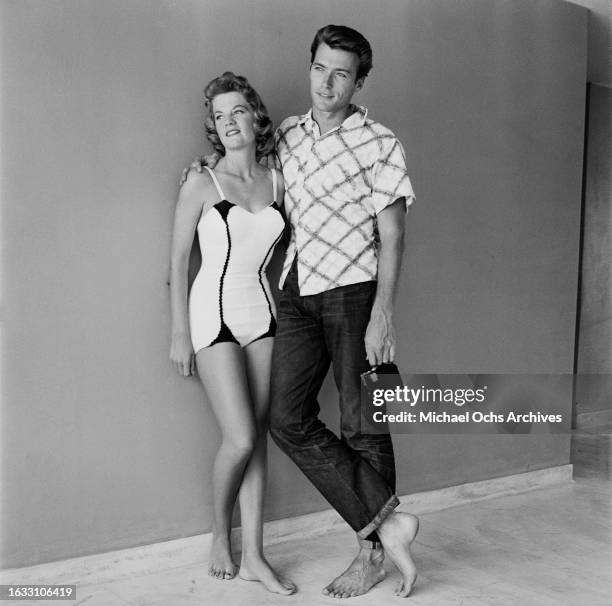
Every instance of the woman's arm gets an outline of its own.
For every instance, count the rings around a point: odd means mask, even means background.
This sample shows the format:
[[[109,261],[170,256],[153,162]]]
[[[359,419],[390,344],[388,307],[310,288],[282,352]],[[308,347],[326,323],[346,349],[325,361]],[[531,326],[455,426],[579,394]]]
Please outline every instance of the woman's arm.
[[[170,358],[177,372],[183,376],[188,376],[194,373],[195,367],[194,353],[190,338],[187,295],[188,285],[188,270],[189,256],[193,243],[196,226],[203,210],[203,202],[207,198],[206,193],[209,177],[195,172],[191,172],[181,187],[175,212],[170,261],[170,294],[171,316],[171,341]]]

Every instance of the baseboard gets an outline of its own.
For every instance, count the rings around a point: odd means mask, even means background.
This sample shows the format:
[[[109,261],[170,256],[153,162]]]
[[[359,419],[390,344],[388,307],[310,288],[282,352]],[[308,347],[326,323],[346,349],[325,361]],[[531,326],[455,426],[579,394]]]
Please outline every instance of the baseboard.
[[[105,553],[74,558],[27,567],[0,571],[0,584],[69,584],[92,585],[192,565],[206,566],[208,552],[212,538],[209,534],[200,535]],[[560,466],[413,494],[400,497],[401,509],[418,514],[426,513],[511,494],[518,493],[572,481],[572,464]],[[333,509],[320,512],[268,522],[264,526],[264,539],[266,544],[318,536],[345,527],[345,523]],[[240,541],[240,529],[236,529],[232,536],[232,542]]]
[[[579,430],[583,430],[588,431],[602,427],[612,423],[612,409],[605,409],[607,410],[592,411],[579,413],[576,418],[576,428]]]

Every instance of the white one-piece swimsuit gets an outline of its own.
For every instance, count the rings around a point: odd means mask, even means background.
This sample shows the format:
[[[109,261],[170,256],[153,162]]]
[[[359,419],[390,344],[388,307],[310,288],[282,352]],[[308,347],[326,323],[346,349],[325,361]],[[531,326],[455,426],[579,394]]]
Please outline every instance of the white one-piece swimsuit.
[[[268,206],[257,212],[253,213],[227,200],[213,171],[207,167],[221,200],[200,217],[197,227],[202,259],[202,265],[193,283],[189,297],[189,316],[191,337],[194,351],[223,342],[236,343],[243,347],[261,338],[274,336],[276,328],[276,310],[265,271],[275,246],[282,236],[285,223],[276,200],[277,180],[276,172],[272,169],[273,191],[273,200]]]

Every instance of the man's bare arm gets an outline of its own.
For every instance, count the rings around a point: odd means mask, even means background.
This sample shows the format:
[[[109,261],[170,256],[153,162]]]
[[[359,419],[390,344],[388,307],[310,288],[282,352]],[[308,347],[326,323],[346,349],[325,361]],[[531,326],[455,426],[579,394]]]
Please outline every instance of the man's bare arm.
[[[380,241],[378,264],[377,289],[365,338],[366,353],[370,364],[374,366],[393,361],[395,356],[395,334],[393,322],[393,302],[400,272],[404,246],[404,226],[406,210],[405,198],[401,197],[377,214],[378,229]]]

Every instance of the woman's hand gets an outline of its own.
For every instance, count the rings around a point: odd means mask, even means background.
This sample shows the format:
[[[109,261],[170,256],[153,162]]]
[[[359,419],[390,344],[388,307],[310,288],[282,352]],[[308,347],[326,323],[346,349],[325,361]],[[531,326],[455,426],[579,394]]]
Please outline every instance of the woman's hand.
[[[176,371],[182,376],[189,376],[195,374],[195,357],[190,337],[186,333],[181,333],[173,336],[170,351],[170,359]]]

